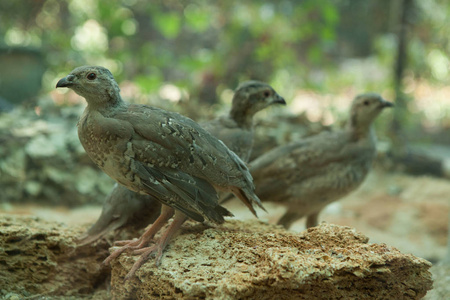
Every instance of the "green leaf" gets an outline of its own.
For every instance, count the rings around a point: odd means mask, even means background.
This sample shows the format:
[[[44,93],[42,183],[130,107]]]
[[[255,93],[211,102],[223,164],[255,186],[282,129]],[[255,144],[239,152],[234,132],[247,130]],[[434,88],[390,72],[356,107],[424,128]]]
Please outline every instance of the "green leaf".
[[[142,76],[138,76],[134,78],[134,81],[144,93],[150,93],[156,91],[161,85],[164,79],[163,78],[162,74],[153,71],[150,75]]]
[[[336,7],[332,5],[324,5],[322,8],[322,10],[323,16],[327,23],[332,24],[336,24],[336,23],[339,19],[338,10],[337,12],[337,7]]]
[[[184,13],[186,20],[187,25],[191,27],[194,30],[200,32],[204,32],[209,27],[210,23],[210,15],[207,11],[203,10],[198,6],[194,4],[190,4],[185,8]]]
[[[153,21],[155,25],[163,36],[169,39],[173,39],[177,37],[180,31],[181,27],[181,21],[180,16],[176,13],[171,12],[169,13],[162,14],[156,15],[153,19]]]

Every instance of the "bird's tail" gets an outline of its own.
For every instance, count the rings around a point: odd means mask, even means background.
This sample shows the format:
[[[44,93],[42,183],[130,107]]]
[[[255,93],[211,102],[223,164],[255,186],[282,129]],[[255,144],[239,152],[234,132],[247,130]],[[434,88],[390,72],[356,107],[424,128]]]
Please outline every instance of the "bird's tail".
[[[122,224],[117,221],[112,221],[108,226],[104,227],[105,228],[99,226],[98,222],[91,227],[88,231],[84,233],[76,239],[77,246],[81,247],[94,242],[101,238],[109,232],[115,230],[121,226]]]
[[[230,191],[237,196],[250,210],[257,218],[257,214],[254,207],[255,204],[265,211],[267,212],[265,208],[263,206],[258,196],[251,190],[247,189],[243,189],[236,187],[232,187]]]
[[[222,204],[227,202],[234,198],[234,194],[232,193],[226,193],[226,195],[221,196],[219,200],[219,203]]]

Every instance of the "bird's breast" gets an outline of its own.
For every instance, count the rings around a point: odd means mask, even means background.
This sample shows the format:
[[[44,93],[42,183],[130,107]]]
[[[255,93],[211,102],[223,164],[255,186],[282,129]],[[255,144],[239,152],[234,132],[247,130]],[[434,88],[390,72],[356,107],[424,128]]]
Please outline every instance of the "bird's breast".
[[[126,135],[120,133],[124,130],[120,128],[115,128],[109,124],[107,118],[103,118],[90,114],[83,115],[78,124],[78,135],[81,143],[89,157],[93,160],[94,163],[111,176],[111,170],[117,169],[123,162],[121,161],[125,155],[118,155],[120,152],[124,154],[130,151]]]

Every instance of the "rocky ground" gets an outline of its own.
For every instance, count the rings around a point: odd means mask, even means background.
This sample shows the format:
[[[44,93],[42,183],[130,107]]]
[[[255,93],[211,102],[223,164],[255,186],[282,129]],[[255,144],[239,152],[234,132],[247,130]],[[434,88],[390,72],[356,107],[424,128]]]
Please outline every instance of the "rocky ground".
[[[319,217],[319,221],[353,227],[367,235],[372,242],[385,243],[395,247],[406,253],[410,253],[433,262],[439,262],[445,257],[446,253],[449,211],[450,207],[450,180],[430,177],[417,177],[395,173],[387,173],[380,170],[374,170],[359,189],[343,199],[328,206]],[[267,208],[270,214],[260,213],[261,219],[273,224],[284,213],[285,208],[267,203]],[[252,214],[241,208],[241,204],[237,201],[229,204],[231,211],[236,212],[240,218],[252,218]],[[299,232],[305,230],[305,219],[295,222],[291,230]]]
[[[369,237],[371,243],[385,244],[397,248],[403,253],[423,258],[433,263],[434,289],[427,294],[426,299],[444,299],[450,297],[449,266],[442,263],[446,254],[450,185],[447,180],[427,177],[416,177],[400,174],[389,174],[375,170],[359,190],[341,201],[329,206],[320,216],[320,220],[353,228]],[[60,295],[67,286],[80,285],[65,296],[82,295],[87,298],[111,297],[108,291],[109,269],[99,268],[100,261],[106,256],[105,250],[111,241],[104,241],[94,246],[76,249],[73,238],[84,231],[99,215],[101,208],[97,206],[87,206],[75,209],[69,209],[57,206],[47,207],[32,205],[12,205],[3,203],[1,207],[2,234],[5,238],[5,232],[18,232],[33,242],[31,246],[24,241],[14,238],[5,242],[1,246],[3,250],[12,245],[25,245],[9,249],[8,257],[21,257],[22,253],[30,255],[38,250],[40,259],[36,270],[42,267],[46,270],[43,274],[29,273],[38,280],[38,285],[24,281],[14,282],[14,278],[23,278],[24,274],[17,271],[18,265],[12,260],[3,260],[16,276],[7,276],[6,289],[2,287],[1,294],[5,299],[20,299],[20,297],[41,294],[42,290],[48,282],[41,278],[58,278],[57,274],[64,274],[80,267],[90,276],[80,278],[74,275],[73,281],[69,282],[59,279],[51,291]],[[271,215],[260,212],[262,222],[275,223],[278,217],[283,214],[284,208],[268,204],[266,206]],[[254,219],[241,204],[237,202],[231,202],[227,205],[239,220]],[[293,226],[292,231],[299,232],[304,236],[304,220],[300,220]],[[24,218],[24,229],[7,218],[12,215]],[[123,258],[117,266],[130,264],[130,258]],[[125,271],[116,268],[113,279]],[[50,240],[53,247],[41,248]],[[41,224],[48,224],[49,231],[43,230]],[[70,258],[75,256],[77,264]],[[15,226],[5,226],[9,223]],[[31,260],[25,264],[33,263]]]
[[[201,224],[193,224],[183,231],[172,243],[163,258],[164,262],[158,268],[153,264],[145,264],[132,279],[124,282],[124,277],[138,257],[123,255],[112,264],[112,295],[119,299],[274,299],[322,299],[325,294],[327,299],[421,299],[431,286],[431,275],[428,271],[431,263],[411,255],[406,255],[385,244],[369,244],[367,237],[351,228],[324,223],[301,233],[287,232],[283,228],[255,220],[240,221],[231,220],[221,226],[205,229]]]

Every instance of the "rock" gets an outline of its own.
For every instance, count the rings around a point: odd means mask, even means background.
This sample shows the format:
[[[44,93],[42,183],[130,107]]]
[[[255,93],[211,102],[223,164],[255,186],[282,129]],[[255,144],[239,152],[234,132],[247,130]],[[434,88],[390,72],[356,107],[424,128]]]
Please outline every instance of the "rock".
[[[301,233],[287,231],[278,226],[266,224],[256,220],[244,221],[229,220],[222,225],[214,228],[206,228],[201,224],[187,223],[179,236],[169,245],[158,268],[150,261],[141,267],[136,273],[136,277],[124,282],[124,278],[138,257],[124,253],[112,263],[111,287],[113,296],[117,299],[218,299],[317,299],[327,295],[327,299],[420,299],[433,287],[429,269],[432,263],[409,254],[402,254],[396,249],[383,244],[369,244],[367,237],[349,227],[327,224],[322,224]]]
[[[75,124],[79,113],[79,107],[65,107],[64,109],[54,105],[47,105],[39,116],[32,110],[20,107],[7,114],[0,114],[0,166],[0,188],[2,192],[2,201],[12,203],[41,203],[74,206],[85,204],[100,204],[113,185],[113,180],[93,165],[78,140]]]
[[[93,297],[93,299],[109,299],[110,297],[106,291],[106,285],[109,279],[109,272],[107,268],[102,268],[101,262],[108,254],[107,250],[108,246],[105,241],[100,242],[93,246],[76,248],[74,238],[86,229],[80,226],[69,226],[58,223],[52,223],[35,217],[7,215],[0,215],[0,299],[22,299],[33,296],[40,295],[54,299],[60,296],[64,299],[79,299],[83,297]]]

